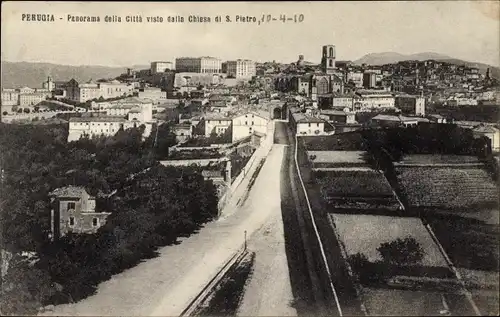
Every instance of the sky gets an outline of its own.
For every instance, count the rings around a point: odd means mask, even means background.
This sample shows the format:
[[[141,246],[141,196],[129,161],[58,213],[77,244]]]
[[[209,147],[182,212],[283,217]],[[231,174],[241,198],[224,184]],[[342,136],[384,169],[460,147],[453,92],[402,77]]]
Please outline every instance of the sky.
[[[368,53],[395,52],[406,54],[425,52],[434,52],[469,61],[481,62],[500,67],[500,10],[498,1],[446,1],[286,2],[201,2],[149,2],[119,2],[17,2],[2,2],[1,31],[1,61],[45,62],[70,65],[90,65],[119,66],[146,65],[155,60],[173,61],[178,56],[213,56],[226,60],[245,58],[261,62],[274,60],[287,63],[296,61],[302,53],[307,61],[319,63],[322,45],[335,44],[338,60],[355,60]],[[278,20],[267,23],[235,23],[236,15],[261,17],[271,15]],[[55,22],[23,21],[22,14],[54,14]],[[100,22],[67,22],[68,16],[100,16]],[[211,17],[211,23],[188,23],[189,15]],[[303,14],[303,22],[280,21],[280,14],[290,18]],[[104,22],[105,15],[122,17],[122,23]],[[159,16],[164,19],[163,23],[147,23],[146,16]],[[142,23],[125,22],[125,16],[142,16]],[[184,16],[184,23],[167,23],[169,17]],[[222,16],[223,22],[214,22],[214,16]],[[226,14],[233,22],[225,22]]]

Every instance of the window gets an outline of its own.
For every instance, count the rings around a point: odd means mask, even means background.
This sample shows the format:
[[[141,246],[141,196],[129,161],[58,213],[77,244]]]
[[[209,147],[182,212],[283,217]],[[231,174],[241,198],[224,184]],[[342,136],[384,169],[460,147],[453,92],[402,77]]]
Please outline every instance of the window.
[[[75,217],[71,216],[70,218],[69,216],[69,226],[72,227],[75,225]]]
[[[245,121],[245,125],[248,125],[248,121]]]
[[[74,211],[75,207],[75,202],[68,202],[67,204],[67,208],[68,210],[73,209]]]
[[[254,121],[252,121],[252,125],[254,125]]]
[[[99,224],[99,219],[95,217],[92,219],[92,225],[93,227],[97,227]]]
[[[308,123],[308,126],[311,127],[311,123]]]
[[[321,124],[317,123],[317,127],[321,126],[319,125]]]

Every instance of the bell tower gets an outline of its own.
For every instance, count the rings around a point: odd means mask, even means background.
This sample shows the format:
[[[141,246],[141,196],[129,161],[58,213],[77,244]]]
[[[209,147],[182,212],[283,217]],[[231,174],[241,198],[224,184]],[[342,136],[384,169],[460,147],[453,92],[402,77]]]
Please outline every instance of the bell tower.
[[[322,53],[321,68],[323,72],[327,74],[331,74],[334,73],[335,69],[335,61],[336,57],[335,46],[333,45],[324,45],[322,48]]]

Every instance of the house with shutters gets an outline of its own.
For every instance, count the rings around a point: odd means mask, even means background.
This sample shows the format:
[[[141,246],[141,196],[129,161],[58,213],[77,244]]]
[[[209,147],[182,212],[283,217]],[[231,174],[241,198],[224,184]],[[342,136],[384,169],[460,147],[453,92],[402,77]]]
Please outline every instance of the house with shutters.
[[[89,195],[83,187],[69,186],[56,189],[49,194],[51,201],[51,232],[50,236],[53,241],[70,233],[87,233],[91,234],[96,232],[99,228],[105,224],[107,217],[111,214],[108,212],[96,212],[96,207],[95,198]]]

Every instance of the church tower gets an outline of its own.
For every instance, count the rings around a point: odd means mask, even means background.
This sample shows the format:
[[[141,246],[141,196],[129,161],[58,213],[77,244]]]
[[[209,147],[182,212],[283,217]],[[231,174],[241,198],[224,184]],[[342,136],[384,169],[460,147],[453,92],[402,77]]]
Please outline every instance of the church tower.
[[[326,45],[322,47],[322,53],[321,68],[323,72],[327,74],[331,74],[334,73],[335,69],[335,61],[336,57],[335,46],[333,45]]]

